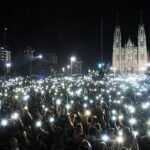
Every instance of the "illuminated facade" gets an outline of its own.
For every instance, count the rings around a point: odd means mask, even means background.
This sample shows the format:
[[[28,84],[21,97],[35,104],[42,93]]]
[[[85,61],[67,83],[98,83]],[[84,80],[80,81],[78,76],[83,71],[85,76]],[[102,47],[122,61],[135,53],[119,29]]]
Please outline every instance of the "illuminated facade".
[[[6,62],[11,62],[11,51],[10,51],[3,47],[0,47],[0,61],[5,63]]]
[[[130,38],[128,40],[126,44],[122,48],[122,40],[121,33],[121,29],[119,25],[116,26],[114,33],[113,49],[112,62],[113,68],[120,72],[131,73],[136,73],[143,72],[146,68],[146,66],[148,62],[147,46],[145,30],[142,20],[138,28],[138,39],[137,37],[138,42],[137,46],[132,42]]]

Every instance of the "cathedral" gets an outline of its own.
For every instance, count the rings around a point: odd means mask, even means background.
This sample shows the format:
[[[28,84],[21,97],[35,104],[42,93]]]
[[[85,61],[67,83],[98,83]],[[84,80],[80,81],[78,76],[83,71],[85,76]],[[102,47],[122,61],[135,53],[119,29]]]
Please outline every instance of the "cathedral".
[[[139,25],[138,28],[137,46],[132,42],[130,38],[128,40],[123,47],[122,44],[121,29],[118,23],[117,25],[116,25],[114,33],[113,48],[112,65],[113,68],[118,71],[122,73],[138,73],[142,72],[146,70],[146,66],[148,62],[147,46],[145,30],[143,22],[141,16],[141,20]]]

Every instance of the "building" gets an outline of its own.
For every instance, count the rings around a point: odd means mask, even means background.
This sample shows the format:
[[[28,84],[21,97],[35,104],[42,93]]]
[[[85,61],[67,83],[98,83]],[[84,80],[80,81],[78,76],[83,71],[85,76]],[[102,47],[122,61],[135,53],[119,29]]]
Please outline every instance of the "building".
[[[57,55],[54,53],[46,53],[41,55],[43,55],[43,58],[42,59],[38,59],[35,61],[36,65],[36,73],[39,74],[47,75],[52,74],[57,70],[57,62],[58,64],[57,59]]]
[[[82,72],[82,61],[76,61],[72,62],[72,74],[81,74]]]
[[[141,20],[139,25],[138,28],[137,47],[131,40],[129,36],[129,38],[125,45],[123,47],[122,44],[121,29],[118,22],[115,28],[114,34],[113,47],[112,64],[113,68],[120,72],[125,73],[139,73],[144,71],[148,62],[147,46],[145,29],[144,26],[142,19],[142,14],[141,16]]]
[[[24,56],[30,59],[34,58],[33,57],[33,52],[34,54],[35,50],[33,50],[29,45],[25,51],[24,49]]]
[[[0,47],[0,59],[1,63],[11,62],[11,51],[10,51],[3,47]]]

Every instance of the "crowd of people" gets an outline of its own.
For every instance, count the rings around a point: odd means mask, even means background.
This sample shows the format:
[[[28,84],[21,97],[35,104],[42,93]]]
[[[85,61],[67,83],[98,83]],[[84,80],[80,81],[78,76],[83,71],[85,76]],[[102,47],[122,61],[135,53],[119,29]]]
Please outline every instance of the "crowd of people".
[[[100,80],[94,80],[90,75],[86,76],[70,77],[65,76],[63,77],[48,77],[44,79],[40,79],[36,77],[25,77],[1,78],[0,83],[0,149],[9,150],[149,150],[150,148],[150,81],[150,77],[143,74],[139,75],[111,74],[107,74]]]

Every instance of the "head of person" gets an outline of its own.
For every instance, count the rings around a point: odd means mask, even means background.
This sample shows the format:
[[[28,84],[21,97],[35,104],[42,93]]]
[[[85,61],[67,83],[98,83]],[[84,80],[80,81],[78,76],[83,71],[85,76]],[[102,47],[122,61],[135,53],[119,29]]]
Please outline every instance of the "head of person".
[[[17,138],[13,137],[9,140],[9,142],[11,149],[13,149],[17,150],[18,149],[19,150],[19,146]]]

